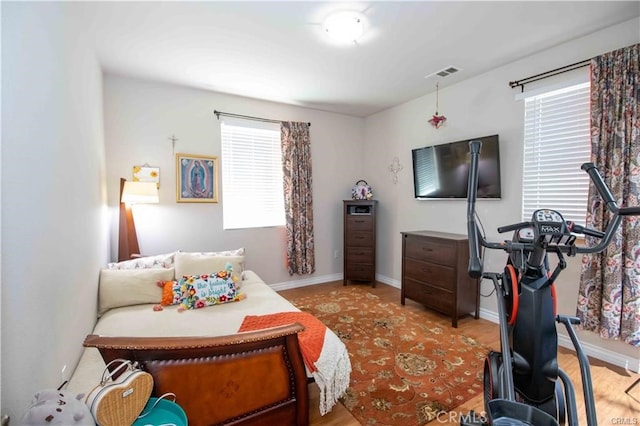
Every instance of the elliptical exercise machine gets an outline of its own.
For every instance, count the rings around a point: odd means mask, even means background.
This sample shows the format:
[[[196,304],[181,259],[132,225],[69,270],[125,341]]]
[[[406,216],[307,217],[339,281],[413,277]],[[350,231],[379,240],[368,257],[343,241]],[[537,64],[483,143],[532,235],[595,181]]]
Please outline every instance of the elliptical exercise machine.
[[[578,254],[602,252],[610,243],[624,215],[640,215],[640,207],[619,208],[593,163],[584,163],[581,168],[586,171],[611,215],[610,220],[604,232],[581,226],[565,220],[558,211],[547,209],[535,210],[531,220],[498,228],[498,233],[513,232],[512,241],[490,242],[481,235],[476,219],[475,204],[477,196],[479,154],[481,149],[481,141],[470,141],[471,159],[468,186],[467,225],[470,252],[469,273],[471,277],[491,280],[494,284],[497,302],[501,348],[500,352],[492,351],[486,357],[484,367],[484,390],[485,414],[478,420],[475,412],[470,420],[461,420],[460,424],[468,426],[483,424],[498,425],[533,425],[537,426],[578,425],[575,390],[568,375],[558,367],[556,322],[564,324],[575,348],[580,367],[587,422],[589,426],[597,425],[596,411],[588,359],[578,339],[573,325],[580,322],[577,317],[556,314],[554,282],[566,265],[564,254],[571,256]],[[503,272],[483,272],[481,247],[506,251],[509,255]],[[591,247],[575,246],[576,234],[588,235],[599,239],[598,245]],[[548,257],[548,253],[556,253],[558,264],[551,271]]]

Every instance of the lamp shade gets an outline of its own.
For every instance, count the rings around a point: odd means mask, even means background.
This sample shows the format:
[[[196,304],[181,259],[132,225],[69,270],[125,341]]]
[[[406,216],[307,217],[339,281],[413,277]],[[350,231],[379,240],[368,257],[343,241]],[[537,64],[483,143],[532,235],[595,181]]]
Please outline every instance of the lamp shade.
[[[128,204],[158,203],[159,201],[158,189],[156,183],[150,182],[146,182],[126,181],[123,188],[121,202]]]

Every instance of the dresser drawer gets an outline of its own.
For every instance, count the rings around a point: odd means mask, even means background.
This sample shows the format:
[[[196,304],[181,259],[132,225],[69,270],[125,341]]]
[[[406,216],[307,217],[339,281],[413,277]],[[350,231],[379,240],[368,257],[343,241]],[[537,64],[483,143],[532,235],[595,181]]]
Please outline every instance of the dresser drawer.
[[[359,231],[373,231],[374,227],[374,221],[372,215],[347,215],[346,220],[346,226],[350,232]]]
[[[373,249],[369,248],[362,248],[358,247],[354,248],[346,247],[346,258],[349,262],[358,263],[365,263],[374,264],[374,254]]]
[[[346,245],[349,247],[372,247],[373,243],[373,232],[358,231],[350,233],[346,237]]]
[[[437,287],[434,287],[411,279],[405,278],[404,287],[405,296],[421,303],[430,308],[446,314],[455,314],[454,301],[454,295],[450,292]]]
[[[375,268],[373,264],[362,264],[350,262],[346,267],[345,276],[346,277],[351,280],[362,280],[369,281],[375,279]]]
[[[405,256],[408,258],[412,258],[417,260],[433,262],[445,265],[456,266],[456,249],[453,244],[439,243],[433,240],[429,240],[417,237],[408,236],[405,242]]]
[[[413,280],[429,284],[452,291],[454,290],[456,281],[456,273],[453,268],[440,265],[434,263],[417,261],[409,258],[405,258],[404,272],[404,276]]]

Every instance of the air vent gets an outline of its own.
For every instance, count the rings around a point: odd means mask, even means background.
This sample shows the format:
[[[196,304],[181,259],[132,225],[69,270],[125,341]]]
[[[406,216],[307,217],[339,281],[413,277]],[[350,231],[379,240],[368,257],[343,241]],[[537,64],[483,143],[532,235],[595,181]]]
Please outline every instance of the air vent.
[[[459,69],[454,67],[449,67],[446,69],[436,73],[438,75],[442,77],[445,77],[458,71],[459,71]]]
[[[428,78],[437,76],[438,77],[446,77],[450,75],[459,71],[461,69],[454,66],[449,66],[441,70],[430,74],[424,77],[425,79]]]

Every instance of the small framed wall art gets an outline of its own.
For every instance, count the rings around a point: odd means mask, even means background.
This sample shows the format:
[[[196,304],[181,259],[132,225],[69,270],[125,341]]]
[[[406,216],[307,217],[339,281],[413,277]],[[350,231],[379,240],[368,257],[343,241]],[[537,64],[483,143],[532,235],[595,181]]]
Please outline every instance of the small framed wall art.
[[[178,153],[176,157],[176,202],[201,202],[218,203],[218,158],[216,157]]]
[[[159,185],[160,171],[159,167],[152,167],[147,164],[143,165],[139,165],[133,166],[133,181],[146,182],[151,182],[156,183],[158,189],[159,189]]]

